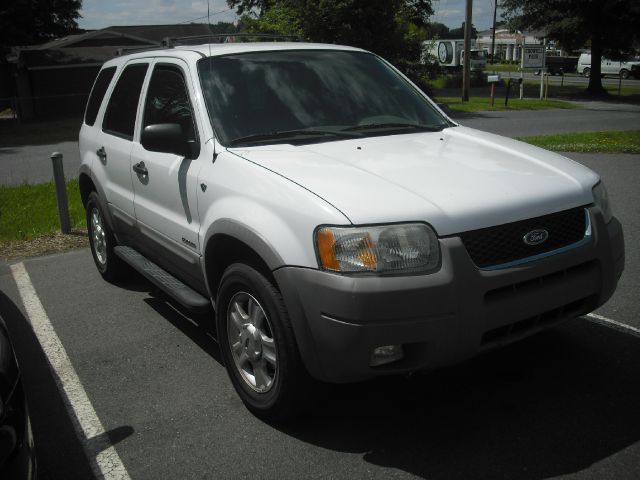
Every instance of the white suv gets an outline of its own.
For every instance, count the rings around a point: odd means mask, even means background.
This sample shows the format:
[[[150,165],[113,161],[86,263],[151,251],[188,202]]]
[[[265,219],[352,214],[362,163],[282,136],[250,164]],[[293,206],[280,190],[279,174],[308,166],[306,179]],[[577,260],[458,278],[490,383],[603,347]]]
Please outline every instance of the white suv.
[[[313,392],[314,379],[329,382],[351,382],[376,376],[423,370],[454,363],[595,309],[612,295],[625,264],[621,224],[612,216],[605,188],[594,171],[556,154],[509,139],[459,126],[390,64],[372,53],[349,47],[298,43],[239,43],[176,47],[130,54],[107,62],[99,73],[90,97],[80,135],[80,183],[95,264],[105,279],[115,281],[126,261],[186,308],[213,310],[222,355],[232,383],[249,409],[263,418],[280,419],[292,415]]]

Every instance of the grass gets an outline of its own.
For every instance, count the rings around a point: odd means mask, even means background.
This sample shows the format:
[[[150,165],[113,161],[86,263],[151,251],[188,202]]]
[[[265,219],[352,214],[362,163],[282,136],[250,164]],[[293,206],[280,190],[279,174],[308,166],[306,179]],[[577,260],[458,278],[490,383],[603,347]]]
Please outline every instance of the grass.
[[[60,230],[55,190],[53,182],[35,185],[0,186],[0,243],[19,240],[29,240]],[[85,212],[81,201],[78,180],[72,180],[67,183],[67,193],[72,227],[79,228],[86,228]]]
[[[493,64],[487,63],[485,70],[488,72],[494,71],[497,72],[520,72],[520,64],[514,64],[516,63],[508,64]]]
[[[611,84],[602,84],[606,94],[602,96],[593,96],[587,93],[587,83],[571,83],[575,78],[575,74],[566,76],[564,85],[554,83],[560,81],[560,77],[554,76],[548,86],[547,94],[549,99],[585,101],[594,100],[640,104],[640,85],[632,84],[623,82],[619,93],[617,83]],[[429,88],[429,95],[437,98],[458,95],[462,88],[462,75],[441,75],[425,81]],[[488,98],[490,90],[490,86],[486,84],[486,75],[490,70],[486,71],[482,77],[472,76],[471,81],[471,94],[475,96],[484,96]],[[540,91],[540,79],[524,80],[524,97],[530,99],[538,99]],[[504,102],[506,87],[507,77],[503,76],[502,80],[496,87],[496,101],[500,100]],[[519,85],[514,85],[511,90],[511,97],[519,97]],[[475,111],[473,110],[460,110],[464,111]]]
[[[623,153],[640,154],[640,130],[632,130],[630,131],[608,131],[586,132],[562,134],[539,136],[519,137],[516,139],[550,150],[557,151],[591,153]]]
[[[531,110],[554,109],[564,109],[579,108],[579,106],[570,102],[557,100],[551,100],[525,99],[510,99],[506,108],[504,105],[504,98],[496,96],[494,106],[491,107],[489,98],[484,96],[474,96],[469,98],[469,102],[462,102],[460,97],[437,97],[438,102],[446,103],[452,112],[471,112],[486,111],[509,110]]]

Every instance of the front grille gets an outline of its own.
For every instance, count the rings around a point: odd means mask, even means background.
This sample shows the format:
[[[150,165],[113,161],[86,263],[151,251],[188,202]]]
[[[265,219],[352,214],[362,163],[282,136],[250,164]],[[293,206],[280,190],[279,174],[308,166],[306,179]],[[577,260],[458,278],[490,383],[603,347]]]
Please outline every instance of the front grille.
[[[586,227],[586,217],[584,208],[580,207],[539,217],[497,226],[466,232],[460,235],[463,242],[473,262],[480,268],[485,268],[504,264],[551,251],[570,245],[579,241],[584,238]],[[523,240],[524,236],[536,229],[545,229],[548,233],[548,239],[539,245],[528,245]]]

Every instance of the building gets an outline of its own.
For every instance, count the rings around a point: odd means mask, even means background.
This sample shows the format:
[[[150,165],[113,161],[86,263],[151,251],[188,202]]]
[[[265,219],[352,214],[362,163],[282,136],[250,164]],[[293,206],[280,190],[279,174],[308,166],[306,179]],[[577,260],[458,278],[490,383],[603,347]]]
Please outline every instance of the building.
[[[211,34],[211,27],[206,24],[186,24],[179,25],[115,26],[76,35],[72,35],[39,45],[24,47],[14,47],[12,53],[8,58],[9,72],[4,78],[12,78],[14,82],[3,82],[0,98],[9,99],[21,119],[40,118],[47,118],[77,115],[82,113],[95,78],[102,64],[122,50],[160,46],[164,38],[173,37],[206,36]]]
[[[542,44],[545,32],[513,32],[507,29],[503,29],[497,28],[495,38],[495,49],[494,56],[496,60],[519,62],[522,57],[522,48],[523,42],[527,44]],[[477,48],[485,50],[491,56],[492,38],[493,30],[489,29],[478,33],[476,41]]]

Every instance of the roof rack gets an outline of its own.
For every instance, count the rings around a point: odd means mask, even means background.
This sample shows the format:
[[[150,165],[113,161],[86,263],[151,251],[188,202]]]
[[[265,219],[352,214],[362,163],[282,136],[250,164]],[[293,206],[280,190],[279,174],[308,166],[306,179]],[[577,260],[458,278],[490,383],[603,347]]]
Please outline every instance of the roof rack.
[[[159,50],[166,49],[167,47],[163,45],[149,45],[151,46],[137,47],[125,47],[117,49],[115,55],[117,57],[133,53],[148,51]]]
[[[162,42],[165,48],[169,48],[180,45],[195,45],[205,43],[234,43],[257,42],[303,42],[302,38],[294,35],[253,34],[247,33],[237,33],[233,34],[215,34],[199,36],[177,37],[165,37]]]

